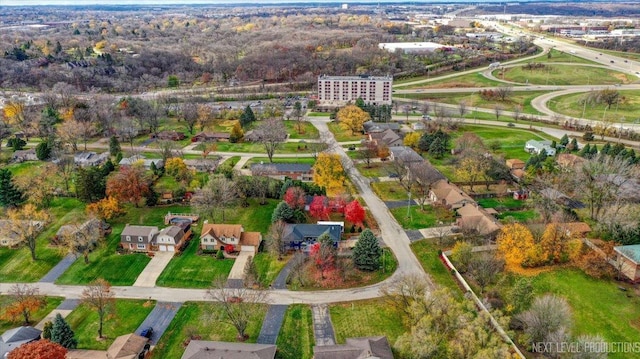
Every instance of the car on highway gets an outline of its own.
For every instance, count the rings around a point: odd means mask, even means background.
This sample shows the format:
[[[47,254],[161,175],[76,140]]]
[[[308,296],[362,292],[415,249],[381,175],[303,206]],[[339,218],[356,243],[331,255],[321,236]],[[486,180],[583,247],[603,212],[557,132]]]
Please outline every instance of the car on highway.
[[[141,333],[141,337],[142,336],[148,339],[151,339],[152,336],[154,331],[152,327],[148,327],[144,329],[143,329]]]
[[[615,63],[615,61],[614,60],[610,60],[610,63]]]

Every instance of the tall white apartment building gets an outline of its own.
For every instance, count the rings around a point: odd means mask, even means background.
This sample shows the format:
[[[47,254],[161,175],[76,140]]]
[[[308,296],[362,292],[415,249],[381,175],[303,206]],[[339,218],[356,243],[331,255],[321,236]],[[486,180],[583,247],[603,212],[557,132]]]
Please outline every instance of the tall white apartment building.
[[[331,76],[323,75],[318,77],[318,101],[320,106],[342,106],[349,102],[354,103],[359,97],[366,103],[378,105],[392,105],[392,90],[393,76],[371,76],[367,75],[353,76]]]

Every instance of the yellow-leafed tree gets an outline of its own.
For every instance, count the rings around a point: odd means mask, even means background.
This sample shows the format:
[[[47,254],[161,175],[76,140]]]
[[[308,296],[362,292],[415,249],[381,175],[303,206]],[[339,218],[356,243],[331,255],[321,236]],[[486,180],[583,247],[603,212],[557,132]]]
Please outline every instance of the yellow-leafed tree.
[[[418,144],[421,137],[421,133],[417,132],[412,132],[408,134],[407,134],[403,140],[403,144],[414,149],[418,149]]]
[[[314,172],[313,177],[313,181],[318,185],[326,188],[327,195],[331,197],[335,196],[343,191],[346,174],[341,162],[340,155],[334,154],[320,153],[313,168]]]
[[[497,237],[498,252],[504,259],[507,267],[511,269],[516,269],[528,264],[532,257],[535,257],[536,248],[533,236],[530,230],[525,226],[518,223],[505,225]]]
[[[339,110],[336,117],[340,124],[343,129],[351,131],[352,134],[358,132],[362,132],[363,128],[363,124],[370,119],[370,115],[366,112],[360,108],[354,105],[349,105]]]

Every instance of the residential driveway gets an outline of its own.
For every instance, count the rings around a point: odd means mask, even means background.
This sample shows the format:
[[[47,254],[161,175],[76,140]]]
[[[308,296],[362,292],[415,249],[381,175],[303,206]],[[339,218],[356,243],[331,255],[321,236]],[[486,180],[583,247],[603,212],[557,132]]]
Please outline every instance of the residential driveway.
[[[325,303],[320,305],[314,305],[311,307],[312,311],[313,325],[314,330],[315,344],[318,346],[331,345],[335,345],[335,336],[334,331],[330,317],[328,307]]]
[[[79,299],[65,299],[57,308],[53,310],[35,326],[36,329],[43,330],[45,323],[49,321],[53,322],[53,321],[58,313],[65,319],[79,304]]]
[[[438,238],[450,236],[455,233],[452,231],[453,227],[454,226],[443,226],[439,227],[435,227],[422,229],[419,230],[420,232],[423,236],[423,238]]]
[[[150,339],[151,342],[154,346],[162,336],[182,305],[182,302],[157,302],[157,304],[141,324],[135,332],[139,336],[143,330],[149,327],[153,327],[153,333]]]
[[[272,289],[281,289],[286,290],[287,288],[287,280],[291,271],[292,265],[293,267],[293,261],[291,260],[290,259],[280,272],[272,284]]]
[[[155,252],[154,256],[141,273],[138,277],[136,281],[133,285],[135,287],[154,287],[157,279],[173,257],[174,253],[172,252]]]
[[[276,344],[277,338],[284,319],[285,314],[288,307],[288,305],[270,305],[267,312],[265,317],[263,323],[257,342],[259,344]]]
[[[74,254],[68,254],[41,279],[40,282],[54,283],[71,265],[75,262],[76,258]]]
[[[241,251],[238,256],[235,260],[234,264],[229,274],[228,279],[237,279],[244,280],[244,270],[247,262],[251,256],[252,257],[254,253],[250,251]]]

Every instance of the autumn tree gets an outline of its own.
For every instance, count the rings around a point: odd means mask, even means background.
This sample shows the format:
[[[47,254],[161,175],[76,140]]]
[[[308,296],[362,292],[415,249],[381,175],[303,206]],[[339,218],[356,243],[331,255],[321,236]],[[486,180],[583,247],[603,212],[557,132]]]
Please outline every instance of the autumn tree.
[[[22,345],[8,353],[7,359],[66,359],[67,349],[60,345],[45,339],[31,342]]]
[[[354,199],[353,201],[346,205],[344,213],[346,220],[356,225],[362,226],[365,218],[365,211],[363,207],[362,207],[357,199]]]
[[[213,218],[217,210],[221,210],[222,222],[225,222],[225,209],[235,203],[235,202],[238,197],[238,193],[234,182],[224,177],[211,177],[205,186],[197,191],[194,195],[191,200],[192,205],[204,216]]]
[[[183,159],[178,157],[174,157],[167,160],[165,164],[165,173],[170,176],[174,177],[178,182],[182,182],[188,184],[194,176],[194,172],[188,168]]]
[[[91,215],[106,221],[117,217],[125,213],[120,204],[118,200],[114,196],[110,196],[93,203],[88,204],[86,208],[86,212]]]
[[[305,195],[306,197],[305,191],[300,187],[295,186],[288,188],[284,195],[283,199],[293,210],[300,209],[304,209],[306,202]]]
[[[286,129],[282,120],[274,118],[270,118],[260,123],[253,131],[250,137],[247,137],[248,140],[254,141],[262,144],[266,152],[270,162],[273,162],[273,156],[275,152],[287,138],[287,134]]]
[[[281,260],[286,248],[283,240],[284,232],[286,225],[285,221],[280,220],[275,221],[277,222],[273,222],[269,228],[269,231],[267,235],[267,248],[270,253],[275,256],[280,260]]]
[[[11,209],[7,212],[11,225],[3,230],[8,232],[8,235],[14,238],[20,243],[25,245],[29,250],[33,261],[37,261],[36,253],[37,241],[37,237],[43,229],[49,218],[49,213],[45,210],[38,210],[36,206],[30,203],[25,205],[21,208]]]
[[[70,147],[72,152],[76,152],[78,149],[78,144],[81,138],[83,131],[81,124],[77,121],[73,119],[71,119],[63,122],[57,129],[58,137],[62,143]]]
[[[415,150],[418,149],[418,144],[420,140],[421,134],[418,132],[411,132],[406,135],[403,140],[403,144],[406,146],[410,147]]]
[[[24,325],[30,325],[31,317],[32,313],[42,308],[46,304],[42,297],[39,293],[39,289],[34,286],[26,284],[13,284],[10,288],[8,292],[10,299],[10,304],[6,307],[4,311],[7,318],[12,321],[17,321],[18,318],[22,319]]]
[[[14,183],[12,173],[6,168],[0,168],[0,205],[4,207],[11,207],[15,206],[19,204],[23,201],[23,193],[18,189]]]
[[[242,141],[244,136],[244,132],[240,124],[240,122],[235,122],[231,130],[230,135],[229,142],[233,143],[237,143]]]
[[[356,267],[361,270],[368,271],[374,271],[380,268],[380,260],[382,253],[382,249],[380,248],[378,240],[370,229],[365,229],[359,236],[353,251],[353,260]]]
[[[82,254],[85,264],[89,264],[89,255],[102,237],[102,230],[100,221],[96,219],[91,219],[82,224],[73,224],[69,225],[68,230],[64,232],[61,239],[72,254]]]
[[[378,144],[374,141],[365,141],[360,147],[358,151],[358,155],[365,163],[367,168],[371,168],[371,162],[373,159],[378,157]]]
[[[334,196],[342,192],[346,178],[346,173],[343,167],[340,156],[336,154],[320,153],[313,167],[314,170],[313,175],[313,180],[318,186],[325,187],[328,196]]]
[[[478,156],[473,156],[469,155],[461,159],[456,169],[456,175],[460,180],[468,183],[470,187],[470,191],[473,192],[474,190],[474,184],[485,177],[485,174],[488,169],[487,161],[483,159]]]
[[[98,279],[89,284],[83,291],[81,297],[81,302],[97,312],[99,319],[98,334],[99,338],[103,338],[103,324],[106,318],[111,314],[115,314],[115,294],[111,289],[111,284],[102,278],[98,278]]]
[[[151,193],[150,180],[144,171],[144,167],[137,165],[132,165],[130,166],[122,166],[118,172],[108,178],[106,185],[106,194],[115,198],[122,203],[131,203],[137,207],[141,204],[141,200]]]
[[[57,313],[52,325],[51,332],[51,341],[60,345],[68,349],[75,349],[77,346],[77,340],[73,331],[68,323],[64,319],[59,312]]]
[[[317,269],[319,270],[322,280],[326,279],[326,274],[336,269],[337,253],[334,243],[329,234],[325,232],[317,238],[317,242],[312,245],[310,255]]]
[[[58,185],[58,179],[56,176],[50,175],[56,172],[56,165],[49,163],[45,163],[45,164],[22,175],[17,179],[16,183],[20,188],[22,192],[26,194],[26,199],[28,203],[31,203],[40,208],[48,208],[53,200],[57,191]]]
[[[315,218],[320,219],[328,219],[330,213],[329,202],[326,196],[319,196],[315,195],[309,207],[309,211],[311,215]]]
[[[363,124],[370,119],[370,115],[366,112],[357,106],[353,105],[347,105],[338,111],[336,118],[340,124],[340,127],[351,132],[351,134],[363,131]]]
[[[219,277],[213,282],[212,287],[207,290],[206,296],[216,302],[221,311],[214,311],[212,315],[214,321],[231,324],[236,329],[238,341],[245,341],[248,337],[246,333],[249,324],[263,314],[266,308],[267,294],[265,291],[245,288],[228,288],[226,285],[226,278]]]
[[[455,264],[457,269],[462,273],[467,271],[471,262],[473,255],[472,251],[473,247],[471,243],[464,241],[457,241],[451,251],[451,259]]]
[[[504,259],[507,267],[513,270],[527,264],[531,259],[535,257],[535,244],[533,236],[530,230],[525,226],[518,223],[504,225],[497,238],[498,252]]]

